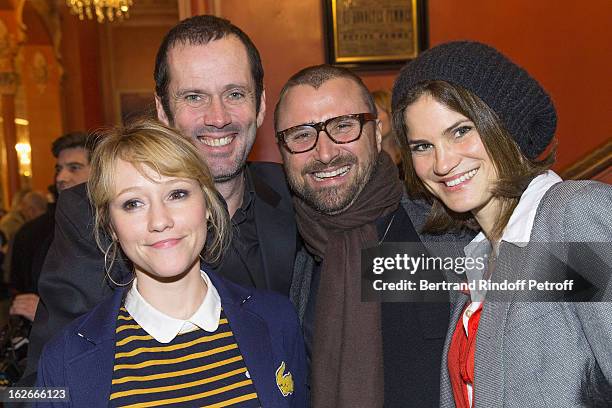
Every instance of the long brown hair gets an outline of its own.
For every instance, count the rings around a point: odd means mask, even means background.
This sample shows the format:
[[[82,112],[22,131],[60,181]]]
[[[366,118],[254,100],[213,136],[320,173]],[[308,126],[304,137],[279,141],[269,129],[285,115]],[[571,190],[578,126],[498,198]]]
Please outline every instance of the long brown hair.
[[[399,103],[393,113],[393,123],[401,148],[405,174],[405,181],[408,192],[413,198],[424,198],[432,202],[432,209],[423,230],[436,233],[463,227],[478,228],[478,224],[470,213],[460,214],[452,212],[438,199],[429,192],[416,174],[413,166],[411,152],[407,137],[409,130],[405,124],[404,115],[406,108],[424,95],[429,95],[448,108],[465,116],[473,122],[482,140],[484,146],[498,174],[498,180],[491,188],[493,196],[499,199],[501,206],[500,215],[492,230],[490,239],[496,239],[500,237],[523,193],[533,178],[549,169],[554,162],[555,156],[554,148],[541,160],[527,158],[522,152],[510,133],[506,130],[498,116],[489,106],[476,95],[463,87],[443,81],[426,81],[412,88]]]

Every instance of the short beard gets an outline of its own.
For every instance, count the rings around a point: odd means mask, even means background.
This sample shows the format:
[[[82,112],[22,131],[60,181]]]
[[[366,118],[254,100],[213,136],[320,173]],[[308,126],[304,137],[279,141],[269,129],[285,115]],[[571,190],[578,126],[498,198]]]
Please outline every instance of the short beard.
[[[236,178],[242,174],[246,166],[246,162],[238,166],[237,167],[233,172],[231,172],[224,174],[217,175],[213,175],[213,179],[215,184],[220,184],[228,182]]]
[[[306,204],[322,214],[331,215],[336,215],[345,211],[353,205],[364,188],[370,180],[375,170],[377,161],[374,155],[366,167],[356,175],[353,182],[343,194],[339,195],[336,187],[330,187],[314,191],[305,181],[303,185],[299,185],[296,179],[287,171],[287,179],[295,195],[304,201]],[[350,170],[354,171],[357,160],[352,156],[340,156],[325,166],[319,165],[314,165],[306,166],[302,172],[303,177],[308,177],[306,174],[336,165],[340,166],[350,164],[354,167]]]
[[[352,205],[363,188],[359,183],[354,183],[343,197],[340,197],[333,194],[337,191],[333,187],[317,191],[316,192],[309,188],[305,188],[301,191],[294,190],[295,195],[302,199],[306,204],[320,213],[328,215],[334,215],[342,213]]]

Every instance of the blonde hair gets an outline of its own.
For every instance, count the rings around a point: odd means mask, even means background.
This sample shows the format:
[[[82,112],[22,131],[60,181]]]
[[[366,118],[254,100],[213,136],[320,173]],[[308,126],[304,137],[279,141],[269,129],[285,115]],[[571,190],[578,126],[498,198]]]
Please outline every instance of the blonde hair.
[[[94,217],[95,227],[94,232],[97,245],[105,253],[105,259],[110,256],[110,265],[106,272],[110,271],[117,254],[116,240],[112,239],[114,233],[110,220],[109,206],[115,194],[115,170],[119,159],[131,164],[143,174],[143,166],[147,166],[161,175],[196,180],[200,186],[203,193],[209,214],[207,243],[202,258],[209,263],[218,263],[229,243],[231,231],[229,215],[220,195],[215,188],[212,176],[208,167],[193,144],[173,129],[151,119],[141,119],[126,126],[108,129],[96,135],[95,148],[92,154],[90,177],[88,183],[88,193],[95,212]],[[108,238],[112,238],[111,245],[105,248],[103,244]]]
[[[391,97],[391,93],[387,90],[377,90],[372,92],[372,96],[376,105],[384,110],[391,118],[392,112]]]

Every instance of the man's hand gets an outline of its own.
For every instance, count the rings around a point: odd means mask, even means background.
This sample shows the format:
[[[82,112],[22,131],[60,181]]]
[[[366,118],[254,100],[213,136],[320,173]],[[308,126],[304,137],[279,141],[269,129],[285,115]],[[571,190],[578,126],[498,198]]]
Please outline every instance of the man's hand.
[[[19,315],[24,317],[33,322],[35,316],[37,307],[39,302],[39,296],[35,294],[31,293],[26,293],[24,294],[20,294],[15,297],[10,307],[9,314],[14,315]]]

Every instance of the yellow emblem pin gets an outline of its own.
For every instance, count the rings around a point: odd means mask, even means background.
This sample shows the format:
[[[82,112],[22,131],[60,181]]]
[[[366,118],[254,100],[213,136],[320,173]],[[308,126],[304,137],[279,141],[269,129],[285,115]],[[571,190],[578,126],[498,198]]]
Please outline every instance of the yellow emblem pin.
[[[281,364],[276,371],[276,382],[279,389],[284,397],[286,397],[292,394],[294,390],[294,383],[292,375],[290,372],[285,373],[286,365],[284,361],[282,361]]]

